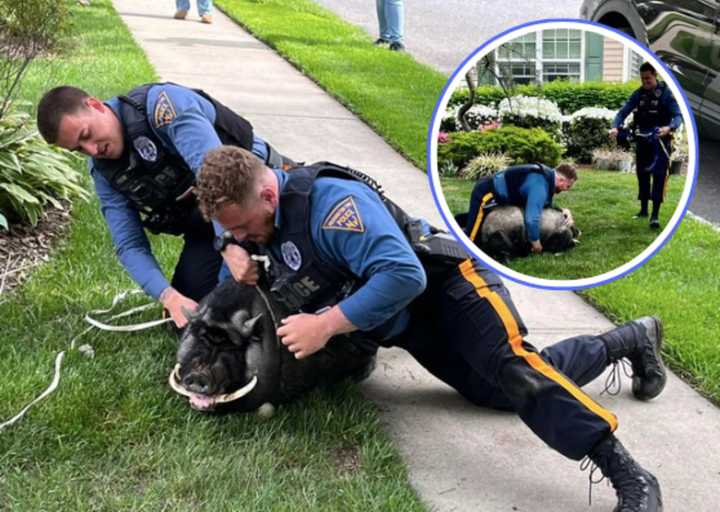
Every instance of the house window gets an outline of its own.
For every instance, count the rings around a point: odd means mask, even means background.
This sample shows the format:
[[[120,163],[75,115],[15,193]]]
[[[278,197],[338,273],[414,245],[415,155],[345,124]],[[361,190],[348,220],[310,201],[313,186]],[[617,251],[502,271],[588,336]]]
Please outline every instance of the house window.
[[[498,65],[498,69],[499,75],[507,81],[510,81],[516,84],[527,84],[535,82],[536,78],[536,67],[534,62],[500,62]]]
[[[524,84],[531,83],[538,81],[547,82],[560,79],[571,81],[583,81],[583,67],[584,39],[582,31],[567,29],[550,29],[524,35],[514,39],[498,47],[495,53],[496,60],[495,71],[497,77],[501,77],[508,82]]]
[[[500,46],[497,50],[497,56],[498,60],[534,60],[536,56],[536,36],[533,32],[514,39]]]
[[[543,59],[581,59],[582,32],[580,30],[560,29],[552,29],[542,31]]]
[[[543,81],[548,82],[559,79],[570,81],[579,81],[581,72],[580,63],[565,62],[547,63],[547,62],[543,64]]]

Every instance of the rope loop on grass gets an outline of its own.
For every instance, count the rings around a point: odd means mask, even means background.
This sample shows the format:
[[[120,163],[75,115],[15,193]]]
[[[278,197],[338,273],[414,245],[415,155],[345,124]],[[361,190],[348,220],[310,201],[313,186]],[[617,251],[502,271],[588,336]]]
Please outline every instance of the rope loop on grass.
[[[128,325],[114,325],[107,322],[130,316],[149,309],[154,306],[154,302],[132,308],[111,316],[104,322],[92,317],[109,314],[121,303],[131,296],[143,292],[138,289],[132,289],[116,294],[109,308],[92,310],[85,315],[84,319],[90,326],[71,339],[68,350],[75,350],[77,340],[93,329],[97,329],[115,332],[133,332],[148,329],[172,321],[170,317],[157,320]],[[19,422],[31,408],[54,392],[60,384],[62,365],[66,351],[62,351],[56,354],[53,379],[47,389],[25,406],[20,412],[10,419],[0,424],[0,433],[5,429]]]

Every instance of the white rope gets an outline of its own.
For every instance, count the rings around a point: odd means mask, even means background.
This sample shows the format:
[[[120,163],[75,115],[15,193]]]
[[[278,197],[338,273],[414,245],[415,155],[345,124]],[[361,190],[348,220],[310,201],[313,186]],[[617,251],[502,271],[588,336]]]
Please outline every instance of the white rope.
[[[55,391],[59,384],[60,380],[60,376],[61,366],[64,358],[65,352],[63,351],[58,353],[55,360],[55,373],[52,382],[46,390],[27,405],[15,416],[9,420],[1,424],[0,425],[0,432],[16,423],[26,414],[29,409]]]
[[[95,309],[85,315],[84,320],[91,325],[72,339],[69,344],[69,350],[75,350],[77,340],[81,337],[95,328],[108,331],[121,332],[131,332],[146,329],[172,321],[171,317],[167,318],[130,325],[114,325],[102,322],[95,319],[89,315],[103,315],[112,312],[116,306],[132,295],[143,293],[138,289],[123,291],[115,296],[110,307],[106,309]],[[66,351],[62,351],[56,354],[54,375],[52,381],[46,390],[34,399],[12,418],[0,424],[0,432],[20,421],[33,406],[44,399],[56,390],[60,382],[62,365]],[[117,320],[146,310],[154,306],[154,303],[148,303],[111,316],[108,321]]]
[[[102,322],[91,317],[90,314],[86,314],[84,318],[86,322],[99,329],[114,332],[134,332],[150,328],[167,323],[173,320],[170,317],[136,324],[126,325],[114,325]],[[124,312],[112,316],[107,320],[114,320],[132,315],[146,310],[154,306],[154,303],[150,303],[136,307]],[[97,313],[97,310],[91,313]]]

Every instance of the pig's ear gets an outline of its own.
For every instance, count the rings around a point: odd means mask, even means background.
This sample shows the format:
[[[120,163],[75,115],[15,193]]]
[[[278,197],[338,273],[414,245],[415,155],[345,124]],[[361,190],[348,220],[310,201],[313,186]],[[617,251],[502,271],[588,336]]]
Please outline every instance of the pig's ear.
[[[231,322],[233,326],[242,336],[246,338],[251,336],[258,321],[262,316],[262,312],[254,317],[249,318],[250,314],[247,310],[242,310],[235,313],[231,318]]]

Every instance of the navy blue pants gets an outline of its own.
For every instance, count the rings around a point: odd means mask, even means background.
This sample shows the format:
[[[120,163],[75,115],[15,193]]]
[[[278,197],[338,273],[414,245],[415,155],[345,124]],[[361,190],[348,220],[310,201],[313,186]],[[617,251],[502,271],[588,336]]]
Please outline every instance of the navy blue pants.
[[[638,141],[636,144],[636,172],[638,180],[638,200],[642,201],[646,201],[650,200],[658,204],[662,203],[664,199],[669,166],[669,159],[660,146],[662,143],[669,155],[670,149],[670,144],[664,140],[654,141]]]
[[[494,192],[493,179],[489,176],[478,180],[475,185],[471,194],[468,212],[465,222],[464,230],[467,236],[474,242],[480,241],[480,230],[484,216],[484,212],[483,208],[494,199]]]
[[[183,233],[184,243],[174,273],[171,284],[177,291],[198,302],[218,285],[218,275],[223,261],[221,254],[214,250],[213,243],[215,235],[212,224],[205,221],[196,207],[191,215]]]
[[[540,353],[523,339],[526,331],[507,290],[495,274],[469,260],[449,272],[444,279],[432,279],[423,295],[411,305],[413,320],[408,330],[394,344],[407,350],[425,368],[476,405],[514,411],[547,444],[569,458],[578,460],[584,457],[599,441],[617,428],[617,420],[614,415],[596,403],[579,388],[601,374],[609,362],[603,341],[598,336],[581,336],[559,342]]]

